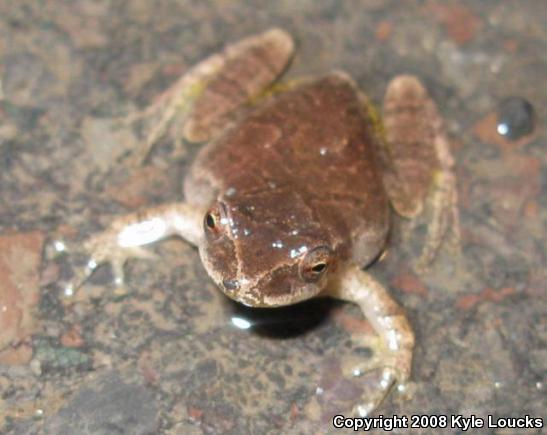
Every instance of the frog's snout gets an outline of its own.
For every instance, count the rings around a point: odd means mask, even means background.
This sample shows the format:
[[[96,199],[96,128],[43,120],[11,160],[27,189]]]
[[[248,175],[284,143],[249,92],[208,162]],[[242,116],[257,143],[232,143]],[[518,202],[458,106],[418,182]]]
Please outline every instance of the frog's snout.
[[[232,292],[237,290],[240,288],[240,284],[238,280],[234,279],[228,279],[222,281],[222,285],[227,292]]]
[[[219,284],[225,294],[230,298],[244,305],[249,306],[256,306],[257,304],[256,298],[252,297],[247,293],[245,285],[245,279],[241,280],[233,279],[225,279]]]

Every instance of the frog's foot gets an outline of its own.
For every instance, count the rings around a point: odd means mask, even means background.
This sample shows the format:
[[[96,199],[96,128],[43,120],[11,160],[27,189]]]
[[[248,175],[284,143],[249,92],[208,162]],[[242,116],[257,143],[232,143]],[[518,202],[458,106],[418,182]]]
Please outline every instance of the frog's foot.
[[[412,76],[398,76],[391,81],[386,92],[383,107],[383,117],[385,128],[385,146],[381,151],[386,168],[384,182],[393,207],[403,217],[414,218],[422,212],[427,197],[431,198],[432,212],[423,251],[418,261],[419,266],[424,267],[432,261],[449,231],[453,242],[459,242],[459,220],[458,216],[456,180],[453,169],[454,161],[441,117],[434,102],[418,79]]]
[[[350,301],[358,304],[375,329],[381,342],[373,345],[375,356],[372,362],[368,361],[353,365],[351,369],[352,376],[360,376],[370,370],[372,364],[383,367],[381,378],[373,396],[356,405],[355,411],[360,415],[368,414],[379,405],[396,382],[404,383],[409,379],[414,345],[414,335],[409,323],[403,311],[389,295],[383,286],[367,273],[354,266],[340,270],[334,287],[330,289],[329,294],[334,297]],[[367,342],[371,338],[362,338]]]
[[[352,414],[361,417],[369,417],[381,404],[396,384],[402,389],[406,388],[406,384],[400,381],[400,378],[394,369],[387,367],[382,370],[382,373],[380,379],[374,392],[362,398],[362,400],[353,407]]]
[[[88,259],[86,266],[78,271],[65,291],[68,296],[79,288],[93,273],[101,264],[110,263],[114,274],[116,284],[121,285],[124,281],[123,269],[127,260],[133,258],[154,259],[158,256],[142,247],[146,245],[176,234],[194,245],[202,238],[202,211],[186,203],[174,203],[158,206],[117,218],[109,226],[106,230],[90,237],[74,249],[59,240],[54,242],[54,249],[59,252],[67,251],[69,253],[84,253]]]
[[[81,267],[75,266],[74,274],[70,281],[65,285],[64,292],[66,296],[70,296],[84,284],[100,265],[110,263],[114,277],[114,283],[118,286],[124,286],[124,266],[127,260],[134,258],[149,259],[156,259],[157,255],[138,246],[120,246],[118,239],[120,231],[115,225],[110,228],[105,230],[90,237],[77,245],[58,240],[53,243],[57,246],[64,246],[63,251],[72,256],[80,256],[86,258],[85,266]]]
[[[156,142],[167,132],[174,121],[183,125],[183,137],[192,142],[200,142],[209,140],[236,118],[237,109],[253,101],[283,72],[293,53],[294,45],[290,35],[279,29],[272,29],[227,46],[223,52],[210,56],[191,69],[183,76],[154,103],[149,107],[128,117],[127,122],[145,121],[146,138],[135,156],[135,162],[144,162]]]
[[[363,396],[362,400],[354,406],[352,413],[361,417],[369,416],[383,401],[395,385],[401,392],[406,388],[409,377],[409,370],[411,362],[411,354],[406,352],[394,352],[387,349],[380,336],[377,344],[370,347],[374,350],[374,357],[369,361],[355,362],[343,368],[345,377],[360,377],[374,370],[381,369],[380,377],[373,389],[372,393],[368,392],[366,396]]]

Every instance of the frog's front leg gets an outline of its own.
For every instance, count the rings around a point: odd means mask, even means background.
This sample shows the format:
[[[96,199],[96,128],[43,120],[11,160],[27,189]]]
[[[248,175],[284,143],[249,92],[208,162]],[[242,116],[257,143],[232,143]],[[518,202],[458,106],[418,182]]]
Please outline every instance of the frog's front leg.
[[[369,415],[382,401],[396,382],[402,384],[409,379],[414,345],[414,334],[404,312],[390,296],[386,289],[370,275],[354,265],[340,271],[333,285],[329,290],[328,295],[337,298],[356,303],[361,309],[383,341],[383,346],[376,350],[382,353],[376,357],[382,364],[382,372],[381,379],[375,393],[372,397],[366,397],[354,407],[354,413],[363,416]],[[358,376],[364,372],[365,365],[358,364],[350,370],[354,375]]]
[[[73,290],[81,286],[100,264],[110,262],[112,267],[117,284],[121,284],[123,280],[123,268],[126,261],[130,258],[150,258],[154,255],[141,247],[174,235],[179,236],[194,245],[198,244],[203,233],[202,228],[203,211],[188,203],[172,203],[150,208],[117,218],[103,231],[86,239],[82,245],[83,251],[90,256],[85,270],[78,272],[69,288]]]

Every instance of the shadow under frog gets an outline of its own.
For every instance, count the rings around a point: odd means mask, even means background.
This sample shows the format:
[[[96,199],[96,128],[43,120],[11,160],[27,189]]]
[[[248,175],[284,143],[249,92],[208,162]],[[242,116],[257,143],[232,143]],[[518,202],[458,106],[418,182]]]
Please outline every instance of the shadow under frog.
[[[87,268],[78,278],[78,286],[100,263],[111,262],[118,283],[123,281],[123,265],[128,258],[151,256],[142,246],[170,236],[178,236],[198,247],[204,269],[229,298],[251,307],[277,307],[290,305],[315,297],[327,296],[356,303],[375,329],[382,345],[375,351],[381,364],[381,376],[374,394],[359,399],[352,412],[362,416],[372,413],[395,383],[404,384],[410,376],[415,335],[403,311],[368,271],[362,270],[383,251],[391,222],[392,209],[402,217],[413,218],[421,213],[425,199],[431,199],[433,211],[419,265],[431,262],[447,232],[457,237],[458,227],[453,161],[440,116],[422,84],[413,76],[399,76],[390,81],[383,104],[383,125],[364,94],[347,74],[338,71],[289,86],[282,92],[267,92],[288,65],[294,49],[293,39],[283,30],[273,29],[231,45],[196,65],[154,103],[136,116],[147,124],[147,136],[135,155],[136,162],[144,162],[153,144],[174,125],[187,141],[206,142],[184,179],[185,201],[149,208],[114,220],[105,231],[86,240],[82,248],[92,256]],[[367,369],[365,361],[349,367],[350,374],[361,374]]]

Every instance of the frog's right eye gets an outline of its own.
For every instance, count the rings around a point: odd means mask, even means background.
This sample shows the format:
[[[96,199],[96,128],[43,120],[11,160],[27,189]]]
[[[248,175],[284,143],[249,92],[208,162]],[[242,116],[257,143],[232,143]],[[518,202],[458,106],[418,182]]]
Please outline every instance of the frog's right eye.
[[[210,230],[216,230],[217,220],[214,215],[210,212],[208,212],[205,217],[205,223],[206,227]]]
[[[220,206],[221,205],[217,204],[211,208],[205,213],[203,224],[206,234],[213,236],[218,236],[222,231],[222,211]]]

